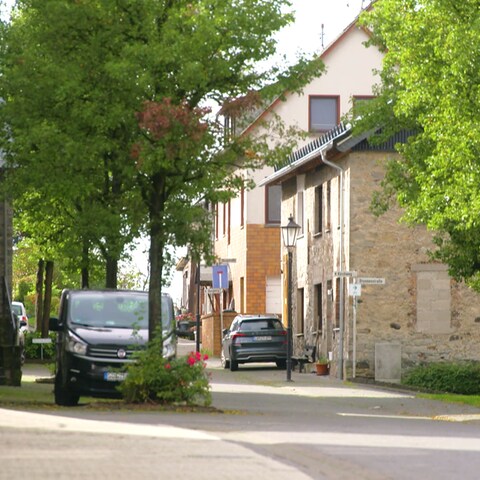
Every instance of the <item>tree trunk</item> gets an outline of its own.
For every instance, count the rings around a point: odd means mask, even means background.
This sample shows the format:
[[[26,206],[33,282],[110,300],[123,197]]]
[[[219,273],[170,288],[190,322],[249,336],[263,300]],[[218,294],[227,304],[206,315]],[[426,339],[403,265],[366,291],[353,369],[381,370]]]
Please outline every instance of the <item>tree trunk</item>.
[[[165,206],[164,179],[160,173],[154,176],[152,183],[153,187],[150,199],[149,211],[150,223],[150,249],[149,254],[150,268],[149,291],[149,339],[153,339],[155,335],[155,329],[161,324],[162,320],[161,296],[162,294],[162,278],[164,262],[164,251],[165,245],[163,227],[163,218]],[[163,345],[163,338],[160,343]]]
[[[36,303],[35,307],[36,329],[37,333],[42,331],[43,319],[43,287],[44,265],[44,260],[40,259],[38,262],[37,274],[36,279]]]
[[[149,339],[154,338],[156,329],[158,325],[161,325],[161,306],[162,284],[163,262],[163,253],[164,245],[159,232],[155,232],[152,227],[151,233],[149,258],[150,262],[149,298]]]
[[[89,271],[88,267],[89,263],[89,249],[88,244],[84,239],[83,243],[82,254],[82,259],[81,266],[82,264],[81,273],[81,287],[84,288],[89,288]]]
[[[118,273],[118,260],[114,258],[107,254],[106,261],[106,288],[117,289]]]
[[[47,338],[49,330],[49,322],[51,305],[53,274],[54,265],[53,261],[47,261],[45,267],[45,293],[43,305],[42,334],[42,338]]]

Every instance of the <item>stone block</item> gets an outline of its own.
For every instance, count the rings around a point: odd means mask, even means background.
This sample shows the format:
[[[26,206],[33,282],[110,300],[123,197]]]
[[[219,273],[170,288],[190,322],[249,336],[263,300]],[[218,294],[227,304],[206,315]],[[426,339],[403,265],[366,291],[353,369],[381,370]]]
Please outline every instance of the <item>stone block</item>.
[[[375,380],[381,382],[396,383],[400,383],[401,379],[401,345],[394,343],[375,343]]]

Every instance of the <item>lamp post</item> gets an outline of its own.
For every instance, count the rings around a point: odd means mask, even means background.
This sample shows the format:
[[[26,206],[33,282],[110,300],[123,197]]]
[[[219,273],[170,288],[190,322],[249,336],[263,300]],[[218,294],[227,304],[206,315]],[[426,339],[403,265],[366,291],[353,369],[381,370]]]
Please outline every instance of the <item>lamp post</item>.
[[[201,282],[200,269],[200,261],[198,261],[196,265],[196,273],[195,271],[196,279],[196,333],[195,337],[196,343],[196,352],[200,352],[200,302],[200,297],[201,291],[200,286]]]
[[[287,324],[287,375],[286,380],[291,382],[292,360],[291,362],[292,356],[292,254],[295,247],[298,233],[301,227],[293,221],[293,215],[290,215],[288,224],[281,227],[283,242],[288,251],[288,288],[287,309],[288,313]]]

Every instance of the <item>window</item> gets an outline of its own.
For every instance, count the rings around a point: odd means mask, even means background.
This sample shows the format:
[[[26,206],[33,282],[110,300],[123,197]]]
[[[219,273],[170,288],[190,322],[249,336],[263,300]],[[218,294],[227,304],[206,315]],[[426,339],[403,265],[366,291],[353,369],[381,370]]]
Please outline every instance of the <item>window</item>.
[[[233,137],[234,139],[236,128],[236,120],[235,116],[234,116],[227,114],[224,117],[224,141],[225,143],[229,142]]]
[[[340,323],[340,297],[341,285],[340,278],[336,278],[335,285],[335,327],[339,329]]]
[[[223,203],[223,215],[222,232],[223,236],[227,235],[226,234],[226,217],[227,213],[226,209],[227,209],[226,203]]]
[[[297,329],[296,333],[299,334],[304,334],[305,329],[304,326],[305,322],[304,321],[304,289],[300,287],[297,291]]]
[[[324,186],[320,185],[315,188],[315,208],[314,231],[315,234],[322,233],[323,223],[323,187]]]
[[[309,96],[309,132],[322,132],[327,131],[335,127],[339,122],[339,97],[337,96],[332,97],[324,96]]]
[[[302,190],[297,192],[297,222],[300,227],[299,235],[303,235],[304,233],[304,191]]]
[[[340,181],[340,177],[338,177],[337,184],[337,195],[338,193],[337,200],[337,207],[338,205],[337,211],[338,215],[337,220],[337,224],[339,229],[342,228],[342,224],[341,226],[342,220],[341,216],[342,214],[342,205],[343,207],[342,197],[343,193],[341,189],[342,182]]]
[[[244,277],[240,277],[240,313],[243,313],[245,310],[245,279]]]
[[[325,227],[328,231],[329,230],[331,229],[331,211],[332,207],[331,188],[331,181],[328,181],[326,187],[327,190],[326,195],[326,223]]]
[[[230,244],[231,238],[231,200],[228,201],[227,209],[227,213],[228,217],[227,222],[227,236],[228,240],[227,243]]]
[[[315,295],[314,302],[314,327],[318,332],[322,332],[323,322],[323,298],[322,283],[314,285]]]
[[[246,188],[242,187],[240,193],[240,224],[242,228],[244,225],[245,220],[244,215],[245,217],[245,189]]]
[[[281,194],[282,192],[281,185],[272,185],[266,187],[266,224],[280,224],[281,220]]]

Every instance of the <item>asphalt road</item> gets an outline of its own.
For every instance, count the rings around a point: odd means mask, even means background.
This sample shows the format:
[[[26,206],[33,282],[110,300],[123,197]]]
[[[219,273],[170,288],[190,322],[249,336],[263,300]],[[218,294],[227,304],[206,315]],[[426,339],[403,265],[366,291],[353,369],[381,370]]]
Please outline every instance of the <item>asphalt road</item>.
[[[0,479],[49,479],[53,478],[132,479],[248,479],[256,477],[260,479],[397,480],[469,480],[480,479],[480,409],[420,399],[407,392],[344,383],[332,378],[293,372],[293,382],[286,382],[286,372],[265,365],[243,366],[237,372],[223,371],[217,358],[208,361],[213,397],[217,413],[192,413],[120,411],[91,411],[81,407],[40,412],[23,412],[0,409]],[[194,343],[182,342],[180,351],[194,347]],[[27,368],[25,374],[39,375],[43,372]]]

